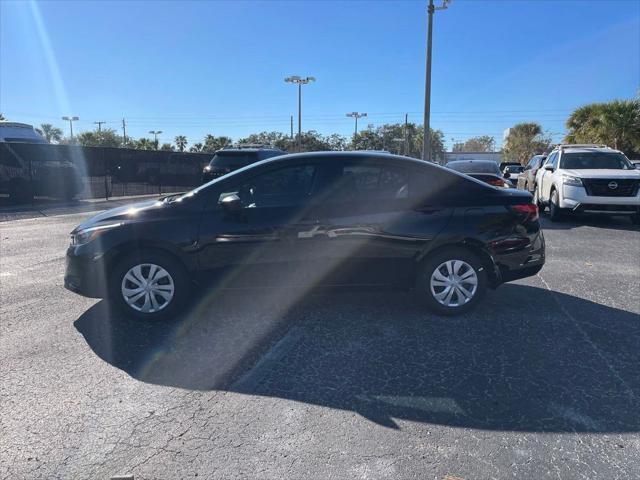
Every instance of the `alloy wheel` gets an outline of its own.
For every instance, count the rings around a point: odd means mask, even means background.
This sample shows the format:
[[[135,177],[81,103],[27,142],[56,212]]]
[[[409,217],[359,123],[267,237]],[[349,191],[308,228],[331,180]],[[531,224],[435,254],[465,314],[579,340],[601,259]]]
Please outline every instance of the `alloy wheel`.
[[[447,307],[458,307],[467,303],[472,300],[476,293],[478,286],[478,277],[476,272],[471,265],[464,261],[460,260],[447,260],[438,266],[433,272],[430,279],[430,289],[433,296],[438,303]]]
[[[128,305],[135,310],[144,313],[155,313],[167,307],[174,297],[175,288],[173,279],[167,270],[158,265],[151,263],[145,263],[136,265],[128,270],[124,276],[121,285],[121,291],[123,298]]]

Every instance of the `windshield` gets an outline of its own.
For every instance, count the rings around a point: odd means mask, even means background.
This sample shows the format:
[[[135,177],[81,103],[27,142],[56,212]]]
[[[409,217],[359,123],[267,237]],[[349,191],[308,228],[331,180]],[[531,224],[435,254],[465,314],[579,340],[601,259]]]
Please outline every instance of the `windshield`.
[[[520,173],[523,171],[524,167],[520,166],[508,166],[510,167],[506,167],[505,171],[511,173]]]
[[[606,169],[629,170],[634,170],[633,166],[625,156],[616,152],[570,152],[562,154],[561,168],[566,169]]]
[[[210,163],[210,167],[230,167],[237,168],[257,161],[259,157],[257,152],[217,152],[214,156]]]
[[[498,166],[496,163],[488,161],[463,161],[459,162],[449,162],[446,166],[454,170],[464,173],[480,173],[495,174],[500,175],[500,171]]]

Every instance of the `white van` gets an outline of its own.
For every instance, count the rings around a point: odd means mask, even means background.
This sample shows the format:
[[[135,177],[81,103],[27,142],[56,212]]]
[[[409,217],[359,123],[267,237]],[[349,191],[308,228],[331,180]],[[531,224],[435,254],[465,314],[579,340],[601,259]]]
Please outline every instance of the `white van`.
[[[44,137],[39,133],[35,129],[32,125],[22,123],[14,122],[0,121],[0,142],[12,142],[35,143],[48,143]]]

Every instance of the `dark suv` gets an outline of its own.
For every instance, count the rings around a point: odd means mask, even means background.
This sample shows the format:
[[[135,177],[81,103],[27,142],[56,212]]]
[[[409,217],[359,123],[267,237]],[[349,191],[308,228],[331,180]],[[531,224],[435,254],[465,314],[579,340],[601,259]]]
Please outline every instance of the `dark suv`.
[[[371,152],[322,152],[282,156],[248,166],[184,194],[113,209],[89,219],[73,230],[67,256],[65,287],[84,296],[106,297],[125,312],[144,320],[172,316],[187,304],[192,284],[207,285],[213,292],[226,286],[288,286],[305,287],[359,285],[412,287],[420,300],[434,312],[447,315],[466,312],[477,304],[488,287],[536,274],[545,261],[545,243],[531,194],[513,189],[498,188],[434,164],[405,157]]]
[[[248,147],[241,146],[236,148],[227,148],[217,151],[208,165],[203,168],[201,183],[205,183],[238,169],[265,159],[277,156],[283,155],[287,152],[274,148],[258,146]]]

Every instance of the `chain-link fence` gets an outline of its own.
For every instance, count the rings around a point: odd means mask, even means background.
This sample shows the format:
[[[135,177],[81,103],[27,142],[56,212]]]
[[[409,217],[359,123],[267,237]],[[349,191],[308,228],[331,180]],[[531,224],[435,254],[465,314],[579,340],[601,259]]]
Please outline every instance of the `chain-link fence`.
[[[169,151],[151,151],[117,148],[2,142],[0,146],[0,196],[10,203],[26,203],[52,199],[76,200],[152,194],[166,194],[188,190],[200,184],[203,167],[210,161],[212,154],[184,153]]]

